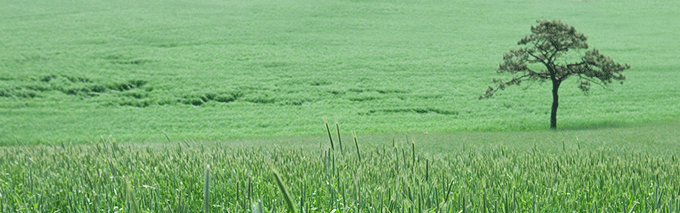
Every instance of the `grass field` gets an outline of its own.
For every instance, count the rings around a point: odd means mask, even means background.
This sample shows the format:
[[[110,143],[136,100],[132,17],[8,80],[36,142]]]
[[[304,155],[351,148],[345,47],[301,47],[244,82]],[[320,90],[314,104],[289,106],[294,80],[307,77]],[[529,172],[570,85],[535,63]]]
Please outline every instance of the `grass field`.
[[[490,84],[504,52],[517,47],[516,42],[526,34],[536,19],[560,19],[589,37],[589,44],[619,62],[633,65],[625,73],[628,78],[623,85],[613,85],[606,89],[596,88],[587,97],[579,91],[575,82],[569,81],[561,89],[561,103],[558,115],[558,128],[576,129],[585,127],[643,123],[651,121],[680,119],[680,93],[677,55],[679,31],[671,26],[679,26],[680,3],[675,1],[540,1],[282,1],[63,1],[3,1],[0,5],[0,120],[0,144],[47,144],[91,142],[110,135],[122,141],[163,141],[163,131],[182,139],[215,141],[223,139],[323,135],[322,117],[337,118],[360,133],[548,130],[550,100],[549,85],[536,84],[529,89],[511,88],[487,100],[476,100]]]
[[[308,0],[200,0],[96,1],[74,0],[4,0],[0,6],[0,212],[333,212],[649,212],[680,212],[680,93],[678,67],[680,2],[668,0],[572,0],[550,1],[530,0],[432,1]],[[551,97],[548,84],[535,83],[530,89],[510,88],[482,101],[477,99],[489,86],[504,52],[517,48],[516,42],[528,33],[537,19],[560,19],[589,37],[588,44],[621,63],[631,64],[625,84],[593,89],[589,95],[581,94],[575,79],[561,86],[557,131],[548,130]],[[333,124],[337,119],[342,130],[342,150]],[[330,149],[328,134],[333,134],[335,150]],[[332,130],[327,134],[323,119],[330,121]],[[359,133],[355,144],[350,130]]]
[[[475,133],[414,135],[382,134],[359,138],[356,144],[350,135],[343,135],[343,149],[334,135],[334,152],[327,138],[322,137],[306,140],[280,138],[222,142],[120,143],[108,137],[86,145],[47,145],[0,147],[0,188],[0,212],[196,212],[201,210],[209,212],[291,212],[291,208],[299,212],[459,212],[680,212],[680,161],[678,157],[680,132],[663,123],[656,123],[647,128],[625,127],[555,132],[493,133]],[[274,170],[276,170],[292,204],[288,208],[285,195],[277,183]]]

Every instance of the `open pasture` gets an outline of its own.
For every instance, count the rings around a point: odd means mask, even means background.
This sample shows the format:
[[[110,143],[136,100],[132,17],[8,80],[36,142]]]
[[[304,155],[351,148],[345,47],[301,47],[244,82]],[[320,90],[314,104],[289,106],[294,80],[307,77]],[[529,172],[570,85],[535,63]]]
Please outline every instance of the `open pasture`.
[[[575,82],[567,81],[560,91],[561,103],[558,114],[558,128],[575,129],[597,126],[642,125],[649,121],[680,119],[680,93],[677,56],[680,20],[680,2],[671,0],[579,1],[519,1],[495,0],[473,1],[313,1],[304,0],[248,1],[174,1],[170,0],[134,1],[10,1],[0,2],[0,95],[0,144],[50,144],[91,142],[109,134],[121,141],[163,141],[163,131],[182,139],[213,141],[238,138],[323,135],[323,128],[318,128],[322,117],[337,118],[361,133],[543,130],[548,128],[550,99],[548,85],[537,83],[527,90],[512,87],[487,100],[476,100],[490,84],[504,52],[517,47],[516,42],[529,32],[536,19],[559,19],[588,36],[588,43],[619,62],[633,65],[625,73],[628,78],[623,85],[613,85],[606,89],[595,87],[590,95],[582,95]]]
[[[201,0],[95,1],[73,0],[4,0],[0,5],[0,212],[294,212],[578,212],[680,212],[680,131],[679,43],[680,1],[666,0],[577,1],[505,0],[458,1],[430,0],[405,1],[401,0]],[[624,84],[593,88],[590,95],[581,94],[574,79],[561,87],[557,131],[548,131],[550,96],[548,85],[535,83],[529,89],[509,88],[488,100],[477,99],[496,76],[495,71],[504,54],[526,35],[536,19],[560,19],[589,37],[588,44],[621,63],[632,64]],[[340,120],[344,145],[331,150],[322,120]],[[348,134],[350,129],[359,132],[358,143]]]

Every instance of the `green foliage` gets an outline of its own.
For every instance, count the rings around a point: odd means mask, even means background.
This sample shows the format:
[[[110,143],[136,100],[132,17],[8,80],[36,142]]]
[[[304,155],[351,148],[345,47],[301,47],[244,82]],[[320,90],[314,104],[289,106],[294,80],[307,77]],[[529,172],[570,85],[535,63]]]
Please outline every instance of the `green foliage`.
[[[328,149],[284,147],[269,144],[265,146],[227,146],[221,143],[192,143],[136,144],[122,143],[103,139],[99,142],[86,145],[55,145],[0,147],[0,212],[97,212],[101,211],[128,212],[211,212],[248,212],[251,208],[260,212],[322,212],[366,212],[375,211],[398,212],[599,212],[680,212],[680,169],[677,148],[657,149],[652,145],[638,144],[624,146],[599,144],[588,140],[569,139],[559,148],[541,145],[560,143],[556,141],[541,141],[532,143],[474,145],[467,141],[451,142],[455,148],[420,151],[434,149],[420,144],[437,143],[442,141],[421,141],[417,148],[412,141],[397,140],[392,147],[392,140],[372,141],[362,140],[361,159],[357,155]],[[646,151],[635,146],[653,148]],[[212,162],[207,169],[204,162]]]
[[[497,73],[508,73],[514,76],[508,81],[493,79],[493,83],[498,83],[498,88],[489,87],[484,95],[478,99],[490,98],[497,90],[502,90],[511,85],[520,85],[524,80],[539,81],[551,80],[552,84],[552,94],[553,100],[550,125],[551,129],[556,129],[556,115],[558,107],[558,91],[561,83],[571,76],[577,76],[580,80],[579,88],[586,94],[590,89],[591,80],[603,85],[611,83],[613,79],[622,82],[626,78],[621,72],[631,67],[627,64],[623,65],[616,63],[610,57],[601,55],[597,49],[590,50],[580,57],[580,61],[569,61],[569,54],[588,48],[587,39],[582,33],[577,32],[575,28],[559,21],[537,20],[538,25],[530,27],[532,34],[526,36],[518,42],[518,45],[525,45],[525,47],[510,51],[503,56],[503,62],[499,66]],[[530,64],[538,64],[544,66],[539,70],[530,68]]]
[[[526,45],[526,47],[510,51],[503,56],[503,63],[499,65],[498,73],[508,73],[514,76],[511,80],[505,81],[494,79],[494,83],[498,83],[501,90],[510,85],[520,85],[523,80],[562,82],[571,76],[576,76],[581,79],[579,88],[585,92],[589,91],[590,81],[599,80],[595,83],[607,84],[616,79],[622,83],[625,77],[621,72],[626,69],[630,69],[630,65],[622,65],[615,62],[610,57],[600,54],[598,49],[594,49],[586,52],[581,56],[580,61],[566,61],[570,52],[577,52],[588,48],[587,39],[582,33],[577,32],[575,28],[559,21],[537,20],[538,26],[531,26],[532,34],[526,36],[518,42],[518,45]],[[543,65],[545,69],[537,70],[532,69],[528,66],[535,63]],[[486,94],[479,99],[490,97],[497,89],[490,87]]]

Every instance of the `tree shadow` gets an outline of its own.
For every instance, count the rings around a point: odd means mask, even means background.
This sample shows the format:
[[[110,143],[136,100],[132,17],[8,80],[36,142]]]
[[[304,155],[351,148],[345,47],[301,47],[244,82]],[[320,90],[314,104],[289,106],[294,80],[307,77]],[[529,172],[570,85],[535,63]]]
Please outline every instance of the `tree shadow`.
[[[600,122],[582,123],[572,123],[564,124],[561,128],[558,124],[558,130],[570,131],[581,130],[589,130],[608,129],[630,127],[631,125],[630,123],[618,121],[598,121]]]

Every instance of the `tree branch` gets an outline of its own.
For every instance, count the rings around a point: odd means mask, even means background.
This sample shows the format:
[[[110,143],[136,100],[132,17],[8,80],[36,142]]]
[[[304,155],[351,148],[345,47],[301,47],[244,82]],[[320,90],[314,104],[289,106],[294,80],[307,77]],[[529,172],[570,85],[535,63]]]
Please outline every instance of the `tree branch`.
[[[574,75],[578,75],[581,82],[579,86],[584,92],[588,91],[592,82],[604,86],[615,80],[622,82],[626,78],[621,72],[631,67],[626,64],[619,64],[615,62],[607,56],[601,55],[597,49],[589,51],[582,57],[580,62],[571,64],[566,60],[562,63],[556,63],[557,59],[564,57],[569,50],[584,49],[589,48],[586,42],[587,37],[582,34],[577,32],[574,28],[559,21],[538,20],[539,26],[532,26],[531,30],[532,34],[526,36],[519,41],[517,45],[525,45],[529,47],[512,50],[504,55],[504,62],[499,66],[498,73],[508,72],[513,75],[522,72],[521,76],[513,77],[510,81],[494,80],[497,84],[496,88],[490,86],[486,92],[480,99],[491,97],[496,91],[501,90],[508,86],[514,85],[518,85],[525,80],[543,80],[548,79],[561,82]],[[537,71],[529,68],[527,64],[540,63],[548,69]]]
[[[526,53],[533,57],[537,60],[543,64],[547,66],[547,63],[542,59],[536,56],[531,52],[528,52]]]
[[[490,98],[496,91],[503,90],[508,86],[515,85],[520,85],[521,82],[525,79],[530,79],[533,77],[529,74],[526,74],[518,77],[514,77],[509,81],[505,82],[501,80],[496,79],[492,79],[494,83],[498,83],[498,87],[494,88],[490,86],[486,91],[484,95],[480,96],[479,99],[481,99]]]

